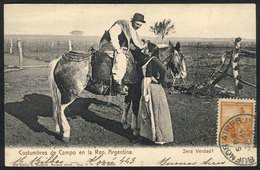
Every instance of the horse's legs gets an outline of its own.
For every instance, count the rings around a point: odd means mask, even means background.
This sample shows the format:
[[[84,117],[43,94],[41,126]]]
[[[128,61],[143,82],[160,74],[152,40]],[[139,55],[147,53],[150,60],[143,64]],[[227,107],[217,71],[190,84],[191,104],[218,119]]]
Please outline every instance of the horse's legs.
[[[121,119],[121,123],[123,128],[125,129],[129,128],[129,125],[127,123],[127,115],[129,111],[131,103],[129,100],[128,102],[125,98],[125,102],[123,104],[123,108],[122,106],[123,112]]]
[[[132,107],[131,122],[131,127],[130,125],[132,132],[133,130],[133,135],[136,136],[140,133],[139,132],[137,125],[138,122],[137,121],[138,112],[139,106],[139,102],[138,97],[133,98],[135,99],[132,98],[131,100],[127,100],[127,98],[126,98],[124,103],[123,106],[123,113],[121,119],[121,123],[124,129],[130,128],[129,127],[129,125],[127,123],[127,115],[130,110],[130,107],[132,103]]]
[[[58,116],[58,120],[60,120],[60,125],[61,129],[62,139],[64,142],[69,142],[70,134],[70,126],[68,122],[64,112],[65,110],[75,99],[72,99],[69,103],[63,104],[61,104],[61,110],[59,115]]]
[[[141,85],[137,85],[134,92],[133,91],[134,95],[132,95],[132,110],[133,114],[132,112],[131,128],[133,132],[133,135],[136,136],[139,134],[138,125],[137,126],[138,122],[138,113],[140,101],[141,95]]]
[[[174,90],[174,85],[176,81],[176,78],[173,78],[172,86],[172,90]]]
[[[54,122],[55,124],[55,131],[58,133],[60,133],[60,127],[59,123],[60,125],[60,119],[59,121],[58,114],[59,114],[61,110],[59,109],[61,109],[61,105],[59,100],[52,100],[53,106],[52,105],[53,110],[52,110]]]
[[[170,71],[173,78],[173,80],[171,90],[174,90],[174,85],[176,81],[176,77],[174,75],[172,71]]]
[[[133,132],[133,135],[136,136],[140,133],[139,132],[137,125],[138,121],[137,123],[137,117],[138,115],[134,113],[132,115],[131,128]]]
[[[57,59],[50,62],[50,66],[51,70],[50,71],[50,75],[49,79],[51,87],[52,95],[52,112],[55,125],[55,131],[58,133],[60,133],[60,121],[58,117],[58,114],[60,114],[61,100],[61,94],[54,79],[54,70],[56,65],[59,60],[60,59]]]
[[[60,133],[60,128],[59,124],[60,120],[59,121],[58,115],[60,112],[61,102],[60,97],[61,99],[61,95],[55,83],[55,81],[52,85],[51,83],[52,87],[52,93],[53,91],[52,98],[52,114],[55,125],[55,131],[58,133]]]
[[[183,78],[182,77],[182,81],[185,87],[187,87],[187,83],[185,79]]]
[[[138,114],[139,104],[139,100],[135,100],[134,102],[133,100],[132,107],[133,112],[132,117],[131,124],[131,128],[133,132],[133,135],[136,136],[140,133],[139,132],[137,124],[138,124],[137,120]]]

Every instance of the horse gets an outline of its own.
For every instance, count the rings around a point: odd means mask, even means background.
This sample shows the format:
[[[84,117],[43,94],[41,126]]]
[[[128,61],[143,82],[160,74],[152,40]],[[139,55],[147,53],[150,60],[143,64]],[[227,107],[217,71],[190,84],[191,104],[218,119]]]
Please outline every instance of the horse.
[[[61,140],[68,143],[70,139],[70,126],[65,115],[64,111],[75,99],[80,97],[80,93],[88,89],[86,88],[90,83],[93,76],[93,66],[91,65],[93,56],[94,54],[87,56],[87,54],[83,52],[79,53],[74,53],[75,58],[70,58],[70,55],[64,55],[50,62],[50,74],[49,78],[51,86],[52,96],[52,113],[55,125],[55,131],[61,136]],[[133,112],[132,117],[131,127],[134,136],[138,136],[137,117],[138,111],[141,94],[141,86],[140,81],[135,81],[137,82],[128,85],[128,95],[125,96],[125,101],[123,109],[123,113],[121,119],[121,123],[124,129],[129,127],[126,121],[127,114],[129,111],[131,103]],[[174,52],[172,43],[167,48],[158,53],[163,57],[165,56],[166,58],[171,57],[175,58],[174,56],[178,55],[178,53]],[[133,65],[136,63],[132,60],[128,60],[128,64],[132,64],[132,68],[128,70],[131,70],[127,74],[131,75],[131,72],[134,72]],[[150,54],[152,52],[149,50],[156,50],[151,48],[147,50]],[[177,60],[173,59],[168,61],[174,62]],[[75,55],[80,53],[81,55]],[[107,55],[106,53],[101,55]]]
[[[173,80],[171,86],[173,88],[176,81],[176,79],[181,79],[185,86],[186,84],[186,83],[185,79],[187,75],[186,65],[184,56],[180,51],[180,47],[181,47],[179,42],[176,43],[175,48],[171,41],[169,41],[169,45],[165,44],[156,44],[149,42],[151,41],[147,41],[143,40],[148,44],[148,51],[150,52],[150,56],[151,55],[158,57],[159,59],[170,72],[172,76]],[[173,54],[171,53],[175,54],[173,56],[171,55],[166,55],[169,54]]]

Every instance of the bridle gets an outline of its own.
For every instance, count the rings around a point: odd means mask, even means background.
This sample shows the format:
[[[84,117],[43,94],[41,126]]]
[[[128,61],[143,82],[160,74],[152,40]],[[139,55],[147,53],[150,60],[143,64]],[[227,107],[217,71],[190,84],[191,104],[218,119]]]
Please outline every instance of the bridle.
[[[144,49],[144,53],[150,56],[155,56],[160,59],[162,55],[160,49],[164,49],[163,48],[159,48],[156,44],[154,44],[149,41],[148,42],[144,42],[148,44],[146,48]],[[170,62],[174,60],[175,55],[178,55],[178,59],[179,57],[181,62],[183,59],[183,55],[177,50],[173,47],[171,47],[173,51],[172,50],[169,54],[169,56],[163,58],[166,58],[162,61],[160,61],[164,64],[163,65],[167,66],[167,69]],[[164,48],[169,48],[169,46],[168,46]],[[180,72],[180,70],[177,71]]]
[[[182,72],[186,70],[185,66],[183,66],[184,57],[182,53],[178,50],[179,48],[178,46],[177,49],[170,44],[171,45],[164,47],[167,48],[171,48],[168,50],[170,50],[169,54],[165,59],[161,61],[163,65],[167,67],[167,69],[169,69],[173,77],[172,88],[174,85],[177,78],[178,80],[179,76],[180,76],[185,86],[186,84],[186,83],[185,79],[181,76]],[[165,48],[160,48],[155,44],[152,43],[148,41],[148,44],[145,50],[144,50],[150,57],[155,56],[161,60],[161,59],[163,56],[163,51],[160,51]],[[174,57],[178,57],[178,61],[176,62],[176,58]],[[177,42],[176,46],[178,45],[179,47],[179,44]],[[177,67],[175,64],[177,63]]]

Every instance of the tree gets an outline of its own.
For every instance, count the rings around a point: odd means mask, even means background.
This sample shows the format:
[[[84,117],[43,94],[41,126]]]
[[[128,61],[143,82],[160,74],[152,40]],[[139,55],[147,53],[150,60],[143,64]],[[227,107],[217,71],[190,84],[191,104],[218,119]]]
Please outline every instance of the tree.
[[[174,24],[171,23],[171,19],[164,19],[164,20],[159,22],[158,20],[154,25],[155,26],[150,26],[150,31],[154,33],[154,34],[159,36],[161,39],[163,43],[163,40],[165,37],[166,36],[170,34],[170,33],[174,33],[175,32],[175,28]]]
[[[79,36],[84,34],[84,32],[79,30],[74,30],[70,32],[71,35],[75,35]]]

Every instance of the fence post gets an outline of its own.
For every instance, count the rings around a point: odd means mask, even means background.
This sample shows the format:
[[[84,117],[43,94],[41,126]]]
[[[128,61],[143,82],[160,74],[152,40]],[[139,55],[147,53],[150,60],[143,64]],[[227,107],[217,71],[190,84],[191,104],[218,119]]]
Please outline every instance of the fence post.
[[[72,51],[72,45],[71,40],[67,40],[69,41],[69,51]]]
[[[12,55],[13,53],[13,41],[11,37],[10,42],[10,49],[9,54]]]
[[[239,79],[241,78],[239,74],[238,57],[239,54],[238,51],[240,48],[241,38],[239,37],[237,38],[235,38],[234,46],[233,50],[232,59],[232,65],[233,73],[234,83],[235,91],[235,95],[237,98],[239,94],[239,90],[242,89],[242,85]]]
[[[199,73],[200,66],[200,62],[199,49],[200,43],[199,41],[196,45],[196,59],[197,65],[195,75],[195,85],[199,84],[200,82],[200,80],[198,80],[199,76],[198,77]]]
[[[60,41],[57,42],[58,50],[58,58],[60,55]]]
[[[53,60],[53,56],[55,53],[53,55],[53,51],[54,43],[52,40],[50,48],[51,62]]]
[[[23,67],[23,55],[22,57],[23,53],[22,55],[22,49],[21,42],[20,38],[18,38],[18,42],[19,56],[19,68],[22,69]]]
[[[49,57],[47,53],[48,48],[48,44],[49,43],[45,42],[45,48],[44,46],[45,52],[45,56],[48,57]]]
[[[55,47],[54,46],[54,42],[52,40],[51,44],[51,48]]]

